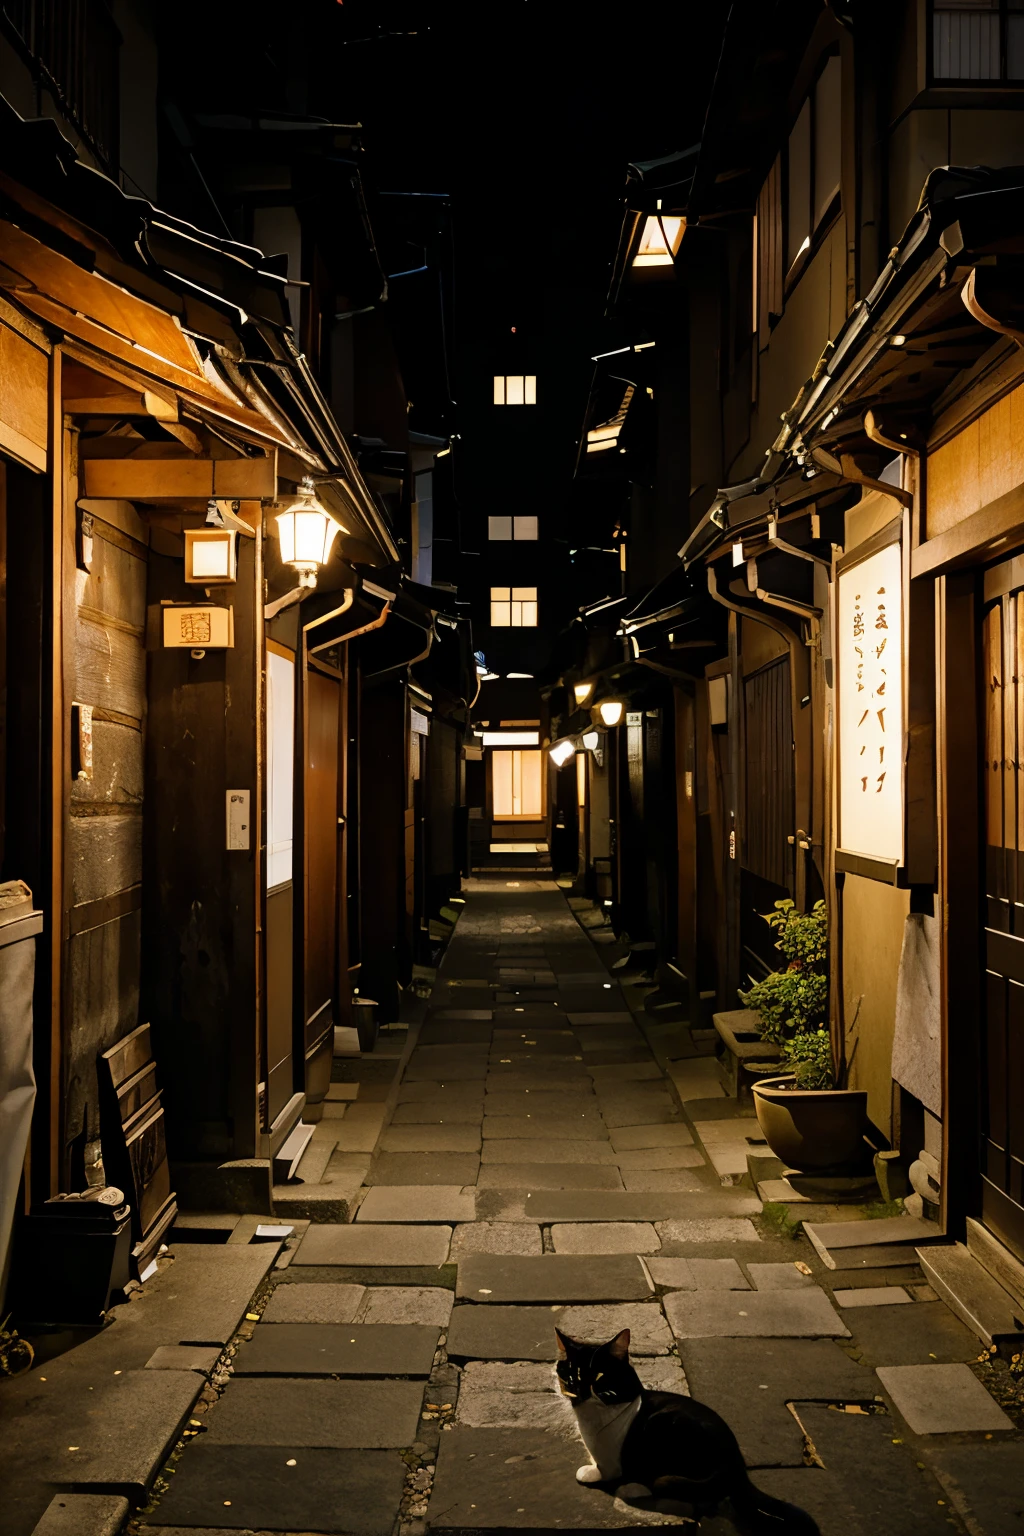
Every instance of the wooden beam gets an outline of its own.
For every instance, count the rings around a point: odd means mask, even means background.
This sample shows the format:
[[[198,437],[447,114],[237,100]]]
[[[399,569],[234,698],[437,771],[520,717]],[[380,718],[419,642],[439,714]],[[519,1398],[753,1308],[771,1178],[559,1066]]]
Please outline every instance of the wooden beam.
[[[927,575],[935,576],[995,557],[1001,550],[1017,543],[1024,528],[1024,486],[1017,486],[965,518],[946,531],[920,544],[911,552],[911,578]]]
[[[83,461],[84,493],[89,498],[109,498],[149,502],[160,502],[202,498],[273,500],[277,493],[276,453],[264,457],[248,459],[87,459]]]
[[[65,398],[63,404],[64,412],[74,415],[113,417],[152,417],[160,421],[176,422],[178,417],[176,405],[166,401],[158,394],[147,391],[141,394],[121,392],[88,396]]]

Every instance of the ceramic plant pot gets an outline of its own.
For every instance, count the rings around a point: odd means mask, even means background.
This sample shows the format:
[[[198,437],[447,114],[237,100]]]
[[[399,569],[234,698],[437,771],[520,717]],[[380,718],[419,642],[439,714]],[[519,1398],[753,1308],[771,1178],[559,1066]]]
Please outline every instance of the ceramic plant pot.
[[[770,1148],[786,1167],[803,1170],[836,1169],[862,1162],[864,1157],[864,1135],[867,1125],[867,1094],[865,1090],[801,1090],[793,1088],[794,1076],[788,1075],[764,1079],[751,1086],[758,1121]]]

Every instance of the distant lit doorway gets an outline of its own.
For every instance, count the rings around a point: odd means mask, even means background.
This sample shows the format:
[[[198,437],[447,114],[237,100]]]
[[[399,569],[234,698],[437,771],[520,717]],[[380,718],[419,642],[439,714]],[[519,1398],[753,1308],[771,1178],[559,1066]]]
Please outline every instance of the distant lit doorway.
[[[513,750],[493,750],[492,757],[492,794],[493,816],[495,820],[541,821],[544,815],[542,756],[541,750]]]

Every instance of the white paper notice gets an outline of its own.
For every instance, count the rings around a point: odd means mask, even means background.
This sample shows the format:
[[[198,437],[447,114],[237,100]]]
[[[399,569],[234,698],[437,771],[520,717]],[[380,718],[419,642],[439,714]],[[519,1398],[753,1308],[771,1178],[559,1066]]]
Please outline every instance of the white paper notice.
[[[904,857],[902,643],[902,564],[900,543],[892,543],[839,575],[838,618],[839,759],[840,763],[839,845],[842,850],[901,864]]]
[[[228,790],[226,794],[226,850],[248,850],[250,846],[250,819],[249,815],[250,795],[249,790]]]

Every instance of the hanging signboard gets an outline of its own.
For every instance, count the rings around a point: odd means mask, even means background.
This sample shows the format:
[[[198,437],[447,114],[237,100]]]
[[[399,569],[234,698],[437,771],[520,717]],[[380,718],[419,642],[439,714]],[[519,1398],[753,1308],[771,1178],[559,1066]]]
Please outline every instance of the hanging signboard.
[[[838,700],[838,830],[836,868],[896,883],[904,858],[904,797],[903,578],[899,522],[869,542],[863,558],[855,551],[838,568],[836,656]]]

